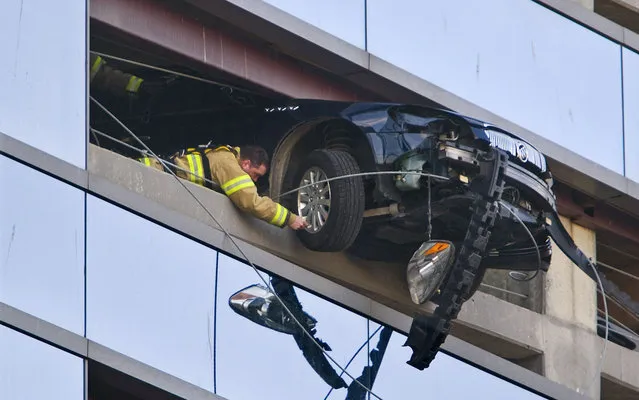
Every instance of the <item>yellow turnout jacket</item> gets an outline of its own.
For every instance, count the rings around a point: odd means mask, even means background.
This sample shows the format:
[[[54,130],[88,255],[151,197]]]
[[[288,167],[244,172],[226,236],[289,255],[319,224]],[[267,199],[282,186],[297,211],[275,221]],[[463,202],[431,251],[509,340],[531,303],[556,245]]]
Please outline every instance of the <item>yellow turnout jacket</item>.
[[[260,219],[283,229],[296,216],[280,204],[265,196],[259,196],[257,188],[250,176],[243,171],[240,165],[240,147],[220,146],[211,148],[201,149],[190,148],[174,155],[171,160],[179,167],[175,172],[177,176],[203,186],[214,188],[204,178],[208,179],[216,183],[219,188],[240,210],[247,212]],[[138,160],[149,166],[159,169],[163,169],[161,164],[146,157]]]

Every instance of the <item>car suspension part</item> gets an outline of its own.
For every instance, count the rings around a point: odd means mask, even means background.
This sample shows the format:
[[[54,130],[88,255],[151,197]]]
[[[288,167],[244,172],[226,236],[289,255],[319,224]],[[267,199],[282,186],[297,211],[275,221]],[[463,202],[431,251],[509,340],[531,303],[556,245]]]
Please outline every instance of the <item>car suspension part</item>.
[[[435,357],[450,331],[452,320],[456,319],[462,305],[472,294],[471,290],[476,279],[482,275],[480,267],[491,232],[499,213],[499,204],[505,183],[505,174],[508,163],[508,155],[502,150],[493,147],[489,153],[480,156],[480,171],[471,183],[469,188],[476,196],[471,206],[472,214],[466,234],[452,267],[434,300],[438,304],[432,315],[419,314],[413,319],[409,334],[404,346],[409,346],[413,352],[408,364],[420,370],[427,368]]]

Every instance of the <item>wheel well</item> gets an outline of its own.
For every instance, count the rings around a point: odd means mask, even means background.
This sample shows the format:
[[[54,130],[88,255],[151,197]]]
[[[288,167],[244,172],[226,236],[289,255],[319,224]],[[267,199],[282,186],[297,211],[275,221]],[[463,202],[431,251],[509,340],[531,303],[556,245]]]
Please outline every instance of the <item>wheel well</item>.
[[[374,156],[370,144],[361,129],[347,120],[336,118],[323,118],[302,123],[293,128],[277,145],[272,157],[270,178],[269,176],[270,195],[277,198],[283,192],[283,188],[291,187],[294,173],[297,167],[308,153],[319,148],[341,150],[350,153],[357,161],[362,171],[373,171],[375,167]]]

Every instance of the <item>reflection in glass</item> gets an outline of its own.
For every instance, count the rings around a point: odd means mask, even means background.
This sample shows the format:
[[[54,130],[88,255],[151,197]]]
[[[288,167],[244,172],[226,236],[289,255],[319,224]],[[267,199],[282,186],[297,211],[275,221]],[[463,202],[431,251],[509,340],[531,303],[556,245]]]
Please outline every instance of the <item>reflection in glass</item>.
[[[624,104],[625,162],[625,173],[628,178],[633,180],[639,183],[639,113],[636,111],[639,110],[639,54],[625,48],[623,50],[623,82]]]
[[[360,48],[364,49],[365,45],[365,0],[324,0],[320,1],[312,0],[264,0],[267,2],[298,18],[307,22],[343,40]]]
[[[6,327],[0,325],[0,399],[38,400],[49,399],[80,400],[84,399],[84,375],[83,360],[77,357]]]
[[[86,136],[86,25],[86,1],[39,1],[3,0],[0,15],[0,93],[0,132],[6,134],[81,168],[85,168]]]
[[[537,395],[490,374],[440,352],[428,368],[421,371],[407,364],[406,361],[410,358],[411,352],[410,347],[402,347],[406,340],[406,335],[395,332],[391,337],[374,386],[374,392],[385,399],[436,398],[455,400],[472,398],[477,399],[503,400],[518,399],[541,399]],[[377,329],[380,325],[370,321],[370,329]]]
[[[84,335],[84,212],[85,194],[77,189],[6,157],[0,155],[0,301],[80,335]]]
[[[237,399],[261,397],[267,399],[292,398],[316,398],[328,394],[332,384],[339,388],[332,391],[328,398],[333,399],[345,398],[347,390],[339,385],[341,378],[349,385],[351,379],[344,374],[339,380],[340,368],[324,358],[320,349],[304,334],[290,322],[281,308],[270,308],[273,303],[266,305],[254,295],[260,292],[254,285],[263,283],[251,267],[224,256],[220,256],[218,278],[216,334],[217,376],[217,393],[224,397]],[[272,283],[276,291],[294,313],[307,327],[340,366],[345,366],[366,340],[367,330],[367,320],[297,287],[292,291],[287,281],[275,279]],[[357,378],[368,364],[365,350],[359,352],[346,371]],[[237,376],[248,374],[250,379],[259,377],[260,385],[237,385]],[[281,329],[271,329],[265,319],[260,323],[253,322],[256,318],[269,318],[281,324],[271,326]],[[242,297],[250,301],[246,304],[238,305]],[[236,302],[234,307],[228,303],[232,296]],[[293,335],[281,331],[294,331]]]
[[[214,321],[216,265],[216,252],[198,243],[90,195],[87,201],[87,337],[101,344],[212,392],[214,388]]]

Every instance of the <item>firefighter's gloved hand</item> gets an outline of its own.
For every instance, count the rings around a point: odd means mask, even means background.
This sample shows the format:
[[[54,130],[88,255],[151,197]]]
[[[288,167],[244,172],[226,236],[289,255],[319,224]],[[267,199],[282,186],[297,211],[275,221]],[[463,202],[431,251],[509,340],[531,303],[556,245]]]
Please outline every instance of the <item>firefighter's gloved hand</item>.
[[[294,230],[298,230],[303,228],[307,228],[308,224],[304,218],[296,215],[289,223],[289,227]]]

